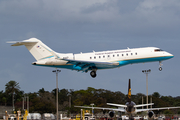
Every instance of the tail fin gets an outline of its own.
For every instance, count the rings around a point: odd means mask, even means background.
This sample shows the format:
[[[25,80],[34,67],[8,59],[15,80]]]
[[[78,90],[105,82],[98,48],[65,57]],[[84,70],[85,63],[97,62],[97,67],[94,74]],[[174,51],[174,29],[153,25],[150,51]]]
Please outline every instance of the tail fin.
[[[128,97],[127,102],[131,102],[131,80],[129,78],[128,91]]]
[[[35,38],[30,38],[30,39],[18,42],[7,42],[10,43],[16,43],[11,46],[18,46],[25,45],[26,47],[29,51],[34,57],[37,61],[40,60],[48,58],[54,57],[54,51],[47,46],[39,40]]]

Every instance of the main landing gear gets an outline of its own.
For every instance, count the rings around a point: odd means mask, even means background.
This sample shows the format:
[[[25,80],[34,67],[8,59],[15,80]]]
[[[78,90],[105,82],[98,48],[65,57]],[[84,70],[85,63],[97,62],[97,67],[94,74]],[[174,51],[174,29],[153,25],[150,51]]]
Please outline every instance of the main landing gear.
[[[160,62],[159,60],[159,71],[162,71],[162,67],[161,66],[163,65],[161,60]]]
[[[93,69],[90,73],[91,77],[94,78],[97,76],[95,69],[94,71]]]

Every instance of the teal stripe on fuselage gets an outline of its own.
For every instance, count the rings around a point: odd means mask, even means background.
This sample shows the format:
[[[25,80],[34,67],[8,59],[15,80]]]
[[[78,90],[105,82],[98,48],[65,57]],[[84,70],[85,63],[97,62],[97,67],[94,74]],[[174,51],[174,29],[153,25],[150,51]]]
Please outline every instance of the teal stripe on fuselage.
[[[137,63],[150,62],[161,61],[169,59],[175,57],[173,56],[165,56],[167,57],[161,57],[149,58],[137,59],[133,59],[129,60],[117,61],[121,64],[119,65],[122,66],[124,65]]]

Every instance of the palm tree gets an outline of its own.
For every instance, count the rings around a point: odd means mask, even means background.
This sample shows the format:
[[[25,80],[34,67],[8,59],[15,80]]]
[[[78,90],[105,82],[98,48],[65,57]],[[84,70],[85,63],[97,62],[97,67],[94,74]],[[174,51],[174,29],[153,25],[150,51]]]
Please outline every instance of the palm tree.
[[[20,84],[15,81],[12,80],[10,81],[5,85],[6,87],[5,88],[5,92],[8,94],[12,94],[12,99],[13,111],[14,109],[14,93],[18,93],[20,88],[19,85]]]

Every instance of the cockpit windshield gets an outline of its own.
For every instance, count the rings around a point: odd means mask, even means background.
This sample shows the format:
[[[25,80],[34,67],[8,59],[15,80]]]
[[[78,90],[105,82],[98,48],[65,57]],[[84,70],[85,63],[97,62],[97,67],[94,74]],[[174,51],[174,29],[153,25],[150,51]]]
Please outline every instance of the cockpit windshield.
[[[163,51],[162,49],[154,49],[154,52],[158,52]]]

